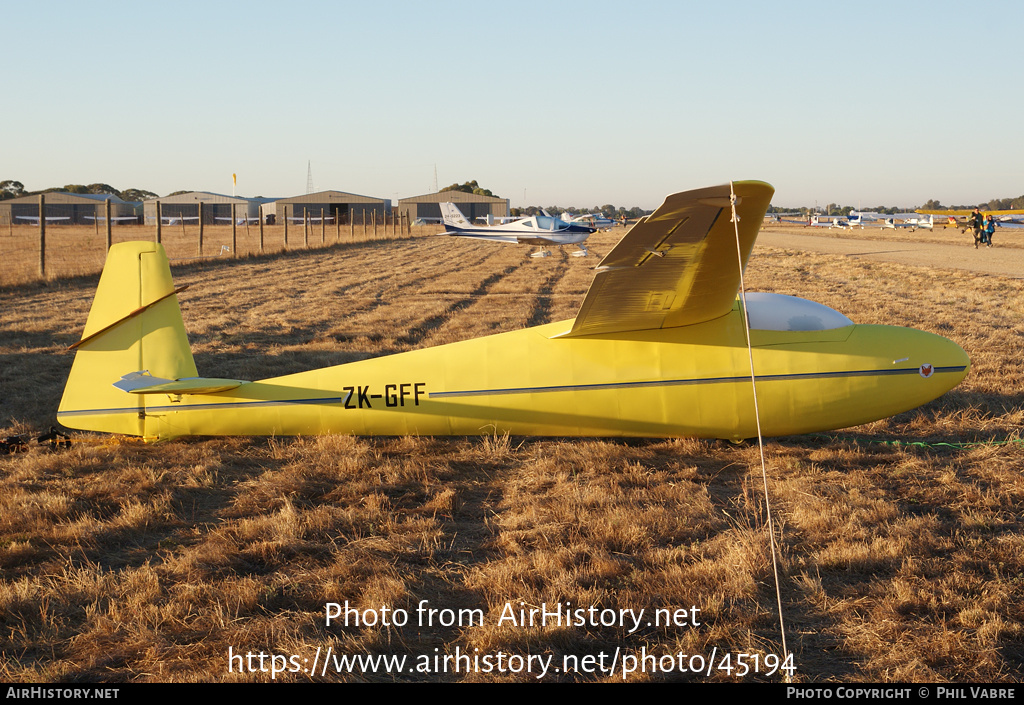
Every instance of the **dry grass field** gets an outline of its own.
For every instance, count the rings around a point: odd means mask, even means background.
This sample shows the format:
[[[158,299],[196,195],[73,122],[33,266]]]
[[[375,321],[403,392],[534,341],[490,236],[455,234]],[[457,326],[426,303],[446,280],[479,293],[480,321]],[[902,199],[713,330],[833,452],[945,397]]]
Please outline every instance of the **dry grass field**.
[[[36,446],[0,460],[0,680],[19,682],[220,681],[781,681],[775,659],[782,651],[757,447],[705,441],[512,438],[360,438],[346,437],[188,439],[157,445],[81,433],[69,451]],[[863,323],[894,323],[933,331],[959,342],[972,358],[973,370],[961,386],[926,407],[853,430],[767,441],[768,486],[778,536],[782,614],[796,682],[1016,682],[1024,676],[1024,458],[1019,429],[1023,419],[1024,294],[1017,280],[758,247],[747,270],[749,289],[797,295],[822,302]],[[192,284],[179,298],[202,375],[259,378],[443,343],[574,316],[590,282],[595,257],[529,259],[529,249],[436,237],[351,244],[242,259],[183,262],[174,269],[177,284]],[[80,336],[98,277],[93,274],[0,288],[0,435],[43,431],[52,423],[72,357],[63,350]],[[522,625],[508,613],[567,603],[586,610],[578,624]],[[326,624],[328,604],[347,602],[355,612]],[[622,231],[592,237],[592,251],[605,253]],[[622,610],[644,611],[639,627]]]
[[[195,223],[162,226],[160,240],[171,259],[181,262],[202,259],[231,259],[233,249],[241,257],[255,254],[312,249],[336,244],[374,241],[436,233],[440,226],[405,226],[399,234],[392,223],[373,225],[370,221],[351,225],[312,223],[305,227],[302,223],[289,223],[286,234],[284,225],[264,226],[262,249],[259,224],[239,225],[234,230],[235,247],[232,249],[232,225],[205,225],[202,234],[202,253],[199,247],[199,227]],[[60,225],[50,224],[45,232],[45,277],[39,273],[40,241],[38,226],[24,225],[0,225],[0,287],[26,283],[43,279],[54,279],[96,273],[102,270],[106,252],[106,234],[104,226]],[[112,243],[137,240],[156,241],[156,225],[117,225],[112,228]]]

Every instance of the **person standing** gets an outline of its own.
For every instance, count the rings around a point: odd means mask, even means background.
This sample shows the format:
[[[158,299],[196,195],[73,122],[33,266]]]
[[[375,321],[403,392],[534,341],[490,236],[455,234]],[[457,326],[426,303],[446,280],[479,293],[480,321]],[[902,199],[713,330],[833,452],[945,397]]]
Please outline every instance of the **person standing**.
[[[982,233],[984,226],[984,219],[977,206],[970,217],[969,221],[973,231],[975,248],[977,249],[981,241],[982,243]]]
[[[985,243],[988,247],[992,247],[992,235],[994,234],[995,226],[994,216],[988,215],[985,219],[985,223],[983,237]]]

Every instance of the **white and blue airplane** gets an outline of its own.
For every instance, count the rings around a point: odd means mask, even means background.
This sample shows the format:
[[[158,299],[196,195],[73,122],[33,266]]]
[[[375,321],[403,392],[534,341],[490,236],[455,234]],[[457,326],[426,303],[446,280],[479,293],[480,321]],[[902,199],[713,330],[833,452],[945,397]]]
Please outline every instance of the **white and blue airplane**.
[[[571,224],[581,224],[590,226],[598,230],[609,230],[616,225],[618,221],[605,217],[602,213],[588,213],[570,217],[568,213],[562,213],[562,220]]]
[[[922,215],[915,213],[897,213],[890,217],[886,218],[882,227],[891,229],[908,228],[912,232],[919,228],[924,229],[934,229],[934,219],[933,215]],[[895,222],[900,219],[903,222]]]
[[[859,216],[838,216],[812,215],[810,220],[809,225],[815,227],[823,227],[843,229],[852,229],[859,225],[863,230],[863,219]]]
[[[487,227],[472,225],[453,202],[440,203],[443,222],[448,235],[500,242],[537,245],[543,249],[532,254],[533,257],[544,257],[550,254],[544,247],[556,245],[576,244],[579,248],[572,256],[587,256],[587,251],[583,243],[596,229],[588,226],[568,223],[558,218],[546,215],[529,216],[509,223]]]

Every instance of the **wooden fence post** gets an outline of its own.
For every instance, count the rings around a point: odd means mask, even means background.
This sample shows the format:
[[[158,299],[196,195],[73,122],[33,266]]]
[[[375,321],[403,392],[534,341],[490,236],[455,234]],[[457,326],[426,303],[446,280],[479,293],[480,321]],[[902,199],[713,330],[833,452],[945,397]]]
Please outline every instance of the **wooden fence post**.
[[[161,231],[162,219],[162,212],[161,203],[158,199],[155,204],[156,220],[156,242],[160,244],[162,235]]]
[[[377,222],[376,213],[377,213],[376,209],[372,209],[372,215],[373,235],[374,239],[377,239]]]
[[[264,215],[263,204],[258,205],[259,225],[259,252],[263,254],[264,248]]]
[[[363,208],[361,212],[362,212],[362,226],[363,236],[364,242],[366,239],[367,229],[366,227],[365,208]]]
[[[232,243],[231,247],[232,253],[232,257],[237,257],[237,228],[236,203],[231,203],[231,216],[232,238]]]
[[[325,209],[321,207],[321,245],[325,244]]]
[[[304,237],[303,239],[304,247],[308,249],[309,214],[307,209],[304,206],[303,211],[303,233]]]
[[[198,221],[199,225],[198,236],[198,256],[203,256],[203,244],[204,228],[203,215],[204,217],[203,208],[203,203],[201,200],[198,204]]]
[[[112,232],[111,209],[111,201],[108,197],[105,201],[106,234],[106,249],[108,253],[112,245]]]
[[[46,220],[45,213],[45,198],[43,194],[39,194],[39,271],[40,277],[45,278],[45,224]]]
[[[288,246],[288,206],[286,203],[283,207],[284,210],[283,215],[283,225],[284,223],[283,239],[284,249],[287,250]]]

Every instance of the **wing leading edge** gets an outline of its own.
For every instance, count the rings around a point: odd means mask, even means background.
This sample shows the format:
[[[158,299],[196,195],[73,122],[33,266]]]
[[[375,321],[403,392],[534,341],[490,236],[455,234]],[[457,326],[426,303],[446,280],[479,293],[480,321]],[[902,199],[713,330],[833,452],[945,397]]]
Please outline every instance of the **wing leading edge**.
[[[703,322],[725,315],[732,308],[739,286],[735,229],[731,220],[730,185],[725,185],[672,194],[654,213],[637,223],[602,260],[568,337],[682,326]],[[746,265],[774,190],[768,183],[755,181],[733,182],[736,197],[742,265]]]

